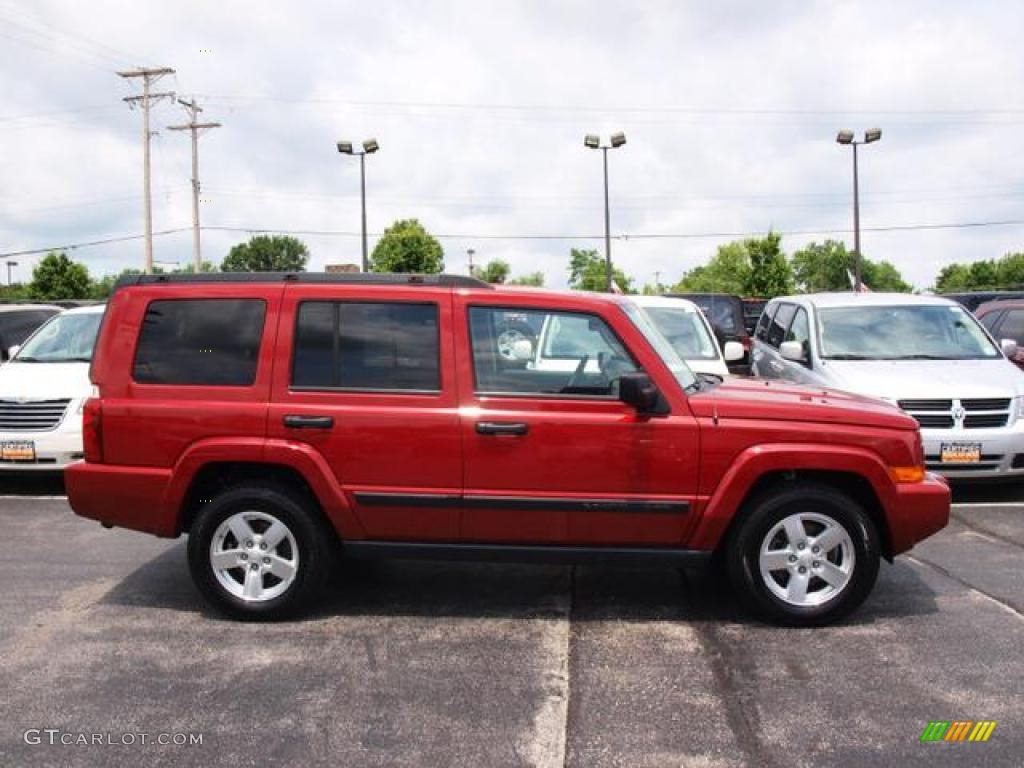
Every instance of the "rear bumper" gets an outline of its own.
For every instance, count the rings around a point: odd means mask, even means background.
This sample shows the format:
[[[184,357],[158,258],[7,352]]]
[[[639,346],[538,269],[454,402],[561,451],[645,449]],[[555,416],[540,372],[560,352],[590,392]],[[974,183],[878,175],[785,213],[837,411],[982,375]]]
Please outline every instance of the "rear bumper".
[[[896,484],[896,502],[889,516],[892,551],[894,555],[908,550],[918,542],[939,531],[948,524],[950,514],[951,498],[950,489],[943,478],[933,473],[929,472],[921,483]]]
[[[106,524],[150,533],[164,537],[178,536],[176,511],[164,501],[169,487],[172,473],[170,469],[97,464],[79,461],[67,466],[64,477],[69,503],[76,514]]]

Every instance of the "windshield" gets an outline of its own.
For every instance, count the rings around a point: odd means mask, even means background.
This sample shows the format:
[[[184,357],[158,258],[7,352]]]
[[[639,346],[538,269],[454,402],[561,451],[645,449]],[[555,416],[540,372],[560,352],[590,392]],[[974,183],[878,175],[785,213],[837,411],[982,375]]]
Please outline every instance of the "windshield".
[[[86,313],[62,314],[54,316],[29,339],[13,359],[25,363],[49,363],[78,361],[87,362],[91,360],[97,334],[103,313]]]
[[[819,310],[822,358],[838,360],[901,360],[930,359],[945,360],[998,358],[1002,355],[971,315],[960,306],[919,306],[833,307]]]
[[[686,360],[713,360],[719,357],[718,350],[712,337],[698,312],[682,307],[646,306],[639,307],[648,317],[657,330],[668,340],[680,357]]]
[[[684,390],[688,392],[699,386],[693,373],[666,338],[662,335],[638,306],[628,301],[621,304],[623,308],[629,318],[645,337],[668,367]]]

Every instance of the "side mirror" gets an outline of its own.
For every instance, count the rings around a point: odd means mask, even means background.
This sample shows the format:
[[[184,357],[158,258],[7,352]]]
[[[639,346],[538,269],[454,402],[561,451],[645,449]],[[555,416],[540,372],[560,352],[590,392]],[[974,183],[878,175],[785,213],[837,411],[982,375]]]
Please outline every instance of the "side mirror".
[[[1013,358],[1017,351],[1018,347],[1016,340],[1004,338],[1000,340],[1000,346],[1003,353],[1007,358]]]
[[[787,360],[801,363],[806,362],[806,356],[804,352],[804,348],[802,343],[797,341],[783,341],[779,348],[780,355]]]
[[[10,359],[14,357],[20,349],[20,345],[11,345],[7,350],[7,355],[6,359]]]
[[[512,347],[512,354],[517,361],[529,361],[533,359],[533,344],[529,339],[521,338],[513,342]]]
[[[734,341],[727,341],[723,350],[723,355],[726,362],[735,362],[743,359],[745,351],[741,343]]]
[[[642,372],[624,373],[619,379],[619,397],[621,401],[633,407],[641,414],[661,414],[668,413],[668,406],[658,389],[647,374]]]

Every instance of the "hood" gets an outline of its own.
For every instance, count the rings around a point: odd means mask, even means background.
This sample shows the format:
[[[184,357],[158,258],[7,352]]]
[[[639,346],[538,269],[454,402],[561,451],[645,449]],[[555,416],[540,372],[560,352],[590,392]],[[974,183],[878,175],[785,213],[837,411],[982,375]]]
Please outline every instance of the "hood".
[[[24,398],[43,399],[83,398],[91,395],[92,387],[89,378],[89,363],[78,362],[58,363],[21,363],[16,360],[0,365],[0,399]]]
[[[730,377],[721,384],[709,390],[690,397],[690,404],[697,416],[754,420],[797,421],[877,427],[915,431],[919,428],[917,422],[894,405],[879,399],[836,390],[805,387],[790,383],[748,378]]]
[[[980,360],[825,361],[822,368],[835,388],[893,400],[916,399],[996,398],[1015,397],[1024,394],[1024,376],[1018,368],[1004,358]]]

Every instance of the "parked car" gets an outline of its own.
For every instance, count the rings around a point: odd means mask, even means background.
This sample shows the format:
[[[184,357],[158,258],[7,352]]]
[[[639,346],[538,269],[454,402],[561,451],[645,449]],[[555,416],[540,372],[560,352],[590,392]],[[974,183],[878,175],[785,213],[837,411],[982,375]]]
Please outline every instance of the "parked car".
[[[84,404],[84,460],[67,467],[65,481],[73,511],[102,523],[173,537],[188,531],[188,565],[201,593],[222,610],[243,618],[280,617],[307,607],[324,586],[338,545],[350,556],[698,565],[719,554],[741,596],[766,619],[796,625],[826,624],[856,607],[873,587],[881,556],[891,558],[947,524],[951,497],[944,481],[925,471],[918,424],[895,407],[872,398],[734,378],[718,383],[696,377],[635,304],[622,296],[503,288],[461,276],[250,274],[131,276],[120,281],[110,300],[90,372],[98,394]],[[509,315],[565,323],[556,348],[576,363],[571,371],[531,370],[505,358],[498,344]],[[599,371],[587,371],[587,361],[600,359]]]
[[[0,304],[0,361],[7,361],[11,354],[11,348],[21,345],[28,336],[47,320],[62,310],[57,306],[42,304]]]
[[[63,311],[53,316],[31,335],[0,370],[0,471],[23,470],[60,470],[71,462],[82,458],[82,405],[93,389],[88,378],[89,366],[104,307],[99,306]]]
[[[727,341],[722,349],[705,315],[692,301],[664,296],[636,296],[629,297],[645,314],[658,331],[668,340],[678,354],[694,372],[722,376],[728,375],[728,363],[741,361],[745,353],[740,343],[735,341]]]
[[[928,467],[950,478],[1024,477],[1024,376],[1006,359],[1015,353],[1015,343],[1007,339],[1000,348],[966,309],[948,298],[876,293],[840,293],[785,297],[771,301],[759,321],[752,354],[754,375],[770,379],[784,379],[813,387],[827,387],[882,397],[899,405],[920,423]]]
[[[1018,291],[973,291],[967,292],[942,294],[942,297],[953,300],[959,303],[973,313],[980,305],[988,302],[1006,299],[1024,299],[1024,292]]]
[[[995,339],[1010,339],[1017,343],[1017,349],[1011,359],[1019,368],[1024,368],[1024,298],[1015,300],[999,300],[985,303],[979,306],[974,313],[976,317]]]
[[[768,301],[767,299],[759,298],[743,298],[742,303],[744,318],[744,326],[749,336],[753,337],[756,327],[758,321],[762,312]]]
[[[740,342],[744,350],[744,357],[728,366],[729,370],[737,374],[748,374],[750,370],[749,352],[751,347],[751,338],[745,326],[743,303],[739,296],[725,294],[705,293],[673,293],[668,296],[690,300],[699,307],[711,323],[718,341],[723,348],[730,341]]]

